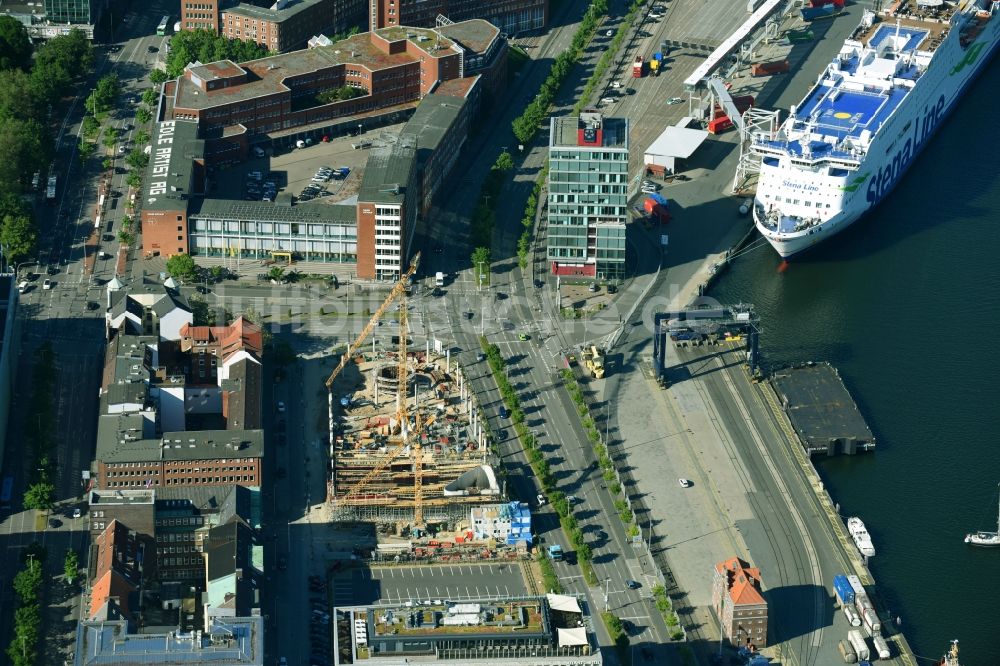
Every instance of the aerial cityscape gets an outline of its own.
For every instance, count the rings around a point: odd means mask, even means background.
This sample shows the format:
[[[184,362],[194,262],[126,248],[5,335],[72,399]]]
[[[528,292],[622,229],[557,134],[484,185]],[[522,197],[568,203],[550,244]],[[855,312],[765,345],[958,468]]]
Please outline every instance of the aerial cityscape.
[[[759,666],[1000,665],[991,574],[1000,539],[995,351],[968,344],[998,321],[993,253],[1000,189],[991,160],[1000,132],[984,116],[1000,78],[992,57],[1000,40],[998,0],[367,0],[156,0],[144,7],[128,0],[16,0],[0,12],[0,634],[1,661],[15,666],[128,664],[325,666],[429,664]]]

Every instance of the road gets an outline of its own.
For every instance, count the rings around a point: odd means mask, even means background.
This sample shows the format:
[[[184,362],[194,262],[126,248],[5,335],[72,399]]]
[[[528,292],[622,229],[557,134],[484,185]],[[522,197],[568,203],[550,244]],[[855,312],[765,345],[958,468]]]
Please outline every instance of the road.
[[[86,566],[88,535],[81,471],[89,469],[93,457],[96,429],[97,396],[104,349],[103,309],[107,295],[85,269],[85,243],[93,229],[93,211],[97,202],[98,160],[93,158],[84,169],[75,153],[84,112],[82,101],[102,75],[115,71],[124,81],[124,97],[140,93],[152,56],[148,47],[160,44],[164,38],[152,36],[158,16],[169,11],[163,6],[124,22],[118,36],[123,49],[113,54],[104,46],[95,47],[94,74],[77,87],[78,95],[68,104],[56,138],[57,162],[61,168],[56,202],[50,206],[38,199],[35,206],[40,242],[37,262],[20,265],[19,274],[37,276],[22,296],[17,318],[22,337],[8,442],[24,442],[27,430],[24,418],[29,411],[35,350],[44,342],[50,343],[56,355],[57,376],[54,400],[56,515],[60,525],[35,528],[33,512],[16,509],[0,523],[0,601],[0,641],[6,646],[11,632],[13,606],[12,577],[19,569],[24,548],[36,541],[49,551],[44,567],[48,578],[45,642],[39,646],[45,663],[60,663],[71,655],[81,585],[69,586],[63,576],[63,558],[68,547],[77,550],[82,566]],[[20,498],[35,470],[26,468],[27,458],[14,446],[7,447],[3,473],[15,475],[15,499]],[[112,114],[111,124],[116,127],[134,123],[132,104],[122,104]],[[116,234],[125,205],[109,205],[111,226],[105,226],[104,233]],[[94,273],[103,283],[113,275],[113,261],[98,259]],[[125,192],[124,174],[115,174],[112,190]],[[73,506],[84,509],[84,517],[75,520],[68,517]],[[41,288],[46,277],[54,283],[50,290]],[[115,248],[103,247],[113,255]]]

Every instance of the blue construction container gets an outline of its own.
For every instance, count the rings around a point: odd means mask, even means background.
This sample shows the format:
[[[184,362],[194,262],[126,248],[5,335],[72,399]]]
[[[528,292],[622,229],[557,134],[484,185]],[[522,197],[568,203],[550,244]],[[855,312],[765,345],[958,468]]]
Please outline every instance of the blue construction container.
[[[855,599],[855,592],[846,576],[842,574],[838,574],[833,579],[833,586],[836,597],[842,605],[850,605],[854,603]]]
[[[664,207],[668,207],[668,201],[665,197],[658,193],[654,193],[648,194],[647,198],[654,200],[658,204]]]

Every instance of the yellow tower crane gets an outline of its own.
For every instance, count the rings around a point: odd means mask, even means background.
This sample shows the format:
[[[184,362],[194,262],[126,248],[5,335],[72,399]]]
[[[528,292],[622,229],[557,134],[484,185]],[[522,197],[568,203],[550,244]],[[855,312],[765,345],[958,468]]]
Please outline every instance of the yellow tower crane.
[[[341,373],[356,351],[371,333],[391,303],[405,292],[409,278],[413,275],[419,266],[420,256],[419,252],[414,255],[408,270],[400,278],[389,294],[373,315],[356,339],[351,343],[341,359],[340,363],[335,367],[326,381],[327,388],[332,390],[332,385],[337,376]]]

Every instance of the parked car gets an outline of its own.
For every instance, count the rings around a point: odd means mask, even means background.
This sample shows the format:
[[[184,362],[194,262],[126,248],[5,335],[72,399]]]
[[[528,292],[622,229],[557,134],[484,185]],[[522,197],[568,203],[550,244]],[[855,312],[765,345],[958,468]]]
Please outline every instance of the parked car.
[[[691,481],[685,478],[681,478],[677,480],[679,484],[682,488],[688,488],[692,486],[693,484]]]
[[[72,512],[72,516],[74,519],[79,518],[82,516],[82,512],[80,508],[76,507],[77,508],[74,508]]]
[[[279,400],[276,404],[277,410],[280,413],[284,413],[286,409],[285,403],[283,401]]]
[[[43,282],[43,290],[48,290],[52,289],[54,283],[51,280],[47,279]]]
[[[637,589],[641,587],[640,583],[636,581],[628,578],[625,582],[626,586],[630,589]]]

